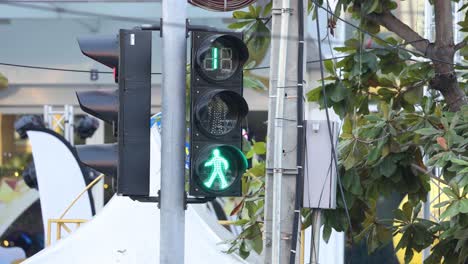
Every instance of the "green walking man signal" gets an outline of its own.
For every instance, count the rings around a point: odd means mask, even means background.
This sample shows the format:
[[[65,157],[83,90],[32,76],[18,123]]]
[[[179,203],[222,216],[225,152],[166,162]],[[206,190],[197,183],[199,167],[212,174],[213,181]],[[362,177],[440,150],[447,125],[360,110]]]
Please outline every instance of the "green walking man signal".
[[[221,156],[219,149],[214,149],[212,153],[213,153],[212,158],[205,162],[204,166],[207,167],[213,167],[208,180],[204,182],[204,184],[207,188],[211,188],[212,187],[215,180],[219,178],[219,180],[221,183],[221,189],[225,189],[229,186],[226,180],[226,176],[225,172],[227,171],[229,167],[229,163],[228,162],[225,158]]]

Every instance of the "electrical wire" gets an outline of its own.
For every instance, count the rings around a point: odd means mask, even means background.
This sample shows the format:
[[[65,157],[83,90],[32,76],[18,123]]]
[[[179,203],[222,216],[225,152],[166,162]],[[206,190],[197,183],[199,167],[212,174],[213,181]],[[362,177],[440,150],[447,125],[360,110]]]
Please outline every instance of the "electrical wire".
[[[84,70],[64,68],[49,67],[43,66],[36,66],[24,64],[19,64],[0,62],[0,65],[3,66],[16,67],[33,69],[40,70],[62,71],[67,72],[85,73],[89,73],[94,72],[100,74],[113,74],[113,71],[100,71]],[[341,59],[349,57],[354,56],[354,54],[347,55],[339,56],[327,58],[320,60],[321,59],[315,60],[311,60],[306,62],[307,64],[318,63],[324,61]],[[267,69],[271,66],[260,66],[258,67],[244,68],[243,71],[249,71]],[[161,75],[161,72],[153,72],[152,75]],[[296,85],[290,88],[296,89]],[[365,51],[362,53],[370,52],[372,51]],[[418,60],[413,60],[416,61]]]
[[[113,72],[111,71],[103,71],[81,70],[77,69],[61,68],[52,67],[40,66],[36,66],[24,64],[16,64],[12,63],[0,62],[0,65],[3,66],[16,67],[32,69],[41,70],[62,71],[66,72],[85,73],[92,73],[90,72],[101,74],[113,74]],[[269,66],[260,66],[258,67],[245,68],[242,70],[247,71],[260,70],[264,69],[268,69],[271,67]],[[349,57],[354,55],[352,53],[351,55],[339,56],[338,57],[323,59],[326,60],[332,60],[344,58]],[[313,60],[305,62],[308,64],[321,62],[320,61],[322,60]],[[163,73],[159,72],[154,72],[151,74],[156,75],[160,75]],[[296,86],[291,87],[296,89]]]
[[[143,23],[154,23],[157,22],[153,20],[130,17],[118,16],[92,12],[75,10],[66,8],[41,6],[31,4],[7,2],[2,4],[27,8],[53,12],[88,16],[104,18],[112,20]],[[438,59],[432,58],[418,52],[401,47],[405,45],[395,45],[360,27],[336,15],[331,11],[324,7],[318,6],[330,15],[348,25],[388,45],[387,47],[391,49],[399,49],[424,58],[437,62],[447,64],[465,69],[468,69],[466,66]],[[198,6],[211,10],[218,11],[230,11],[241,8],[255,1],[256,0],[233,0],[229,1],[225,0],[189,0],[189,3]],[[419,39],[411,42],[424,41],[429,41],[425,39]],[[185,24],[175,25],[176,26],[186,27]],[[316,4],[316,0],[312,1]],[[409,42],[405,44],[412,43]]]
[[[305,43],[304,38],[304,8],[302,0],[299,0],[297,5],[298,23],[298,47],[297,54],[298,52],[297,67],[297,140],[296,161],[297,165],[296,190],[293,225],[290,255],[290,264],[295,264],[295,259],[297,247],[297,241],[299,237],[299,224],[301,213],[303,192],[304,180],[304,150],[306,149],[304,145],[305,140],[304,139],[304,108],[303,104],[304,68],[304,47]]]
[[[155,23],[155,20],[146,19],[131,17],[118,16],[106,14],[75,10],[61,7],[53,7],[23,3],[9,2],[3,2],[1,4],[19,7],[38,10],[60,13],[64,13],[69,14],[86,16],[102,18],[112,20],[128,22],[145,23]]]
[[[341,18],[332,12],[325,8],[321,6],[317,3],[317,0],[312,0],[316,6],[317,6],[335,18],[352,27],[363,33],[364,33],[388,45],[387,47],[391,49],[402,50],[410,53],[416,56],[422,57],[437,62],[454,66],[465,68],[466,66],[434,58],[429,57],[424,54],[419,53],[419,52],[404,48],[400,45],[395,45],[392,43],[386,40],[381,38],[374,34],[358,26],[357,26],[350,22],[346,20]],[[425,40],[415,40],[418,41],[427,41]]]
[[[0,62],[0,65],[5,66],[16,67],[32,69],[41,70],[61,71],[66,72],[86,73],[97,72],[95,73],[108,74],[113,74],[113,72],[111,71],[99,71],[81,70],[74,69],[60,68],[48,67],[40,66],[36,66],[20,64],[16,64]]]
[[[352,223],[348,207],[341,180],[339,171],[337,155],[335,149],[331,147],[331,150],[337,175],[337,180],[342,200],[345,211],[347,218],[351,235],[351,243],[354,244]],[[321,84],[322,88],[322,92],[324,99],[325,110],[327,121],[327,127],[330,141],[333,145],[334,139],[333,141],[333,136],[331,128],[329,111],[328,110],[328,103],[326,99],[327,98],[325,86],[324,67],[322,63],[320,63]],[[316,7],[315,10],[316,23],[317,35],[317,39],[321,39],[320,36],[320,27],[318,13],[318,7],[322,7],[317,3],[317,0],[313,0]],[[321,42],[318,40],[319,58],[322,59],[322,49]]]

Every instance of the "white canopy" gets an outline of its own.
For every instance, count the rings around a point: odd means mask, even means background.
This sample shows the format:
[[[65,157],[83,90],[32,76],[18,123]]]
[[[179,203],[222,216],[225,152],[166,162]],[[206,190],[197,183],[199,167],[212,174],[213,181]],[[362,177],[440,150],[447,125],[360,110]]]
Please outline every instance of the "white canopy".
[[[26,264],[44,263],[53,264],[59,264],[68,263],[72,264],[93,263],[159,263],[159,210],[155,203],[145,203],[134,201],[127,197],[119,196],[114,196],[97,216],[70,235],[38,253],[24,262]],[[203,215],[204,205],[190,205],[186,212],[185,263],[247,263],[236,255],[223,253],[228,247],[221,243],[225,240],[210,227]],[[151,194],[159,189],[160,177],[160,134],[154,125],[152,129],[151,152]],[[61,163],[62,168],[70,168],[73,161],[69,160]],[[44,173],[50,173],[43,170],[38,170],[37,178],[45,177]],[[37,147],[37,141],[32,140],[33,153]],[[49,139],[44,137],[41,144],[46,145]],[[39,160],[35,155],[36,165]],[[40,192],[44,191],[41,185]],[[66,192],[63,188],[60,192]],[[53,150],[64,152],[64,150]],[[60,153],[65,156],[69,154]]]

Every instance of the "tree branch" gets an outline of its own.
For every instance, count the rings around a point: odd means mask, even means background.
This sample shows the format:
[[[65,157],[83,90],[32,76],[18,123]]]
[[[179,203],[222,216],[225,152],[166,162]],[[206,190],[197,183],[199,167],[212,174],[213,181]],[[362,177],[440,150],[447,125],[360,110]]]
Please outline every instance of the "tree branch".
[[[441,183],[448,185],[448,183],[444,180],[441,178],[434,175],[434,174],[427,170],[414,163],[412,163],[411,166],[413,168],[420,172],[428,175],[433,179],[439,181]]]
[[[430,43],[430,41],[424,38],[396,17],[389,11],[384,12],[380,14],[371,13],[367,15],[366,18],[384,27],[393,32],[410,44],[417,50],[423,54],[427,54],[427,49]]]
[[[467,45],[468,45],[468,41],[466,40],[460,42],[454,46],[455,51],[457,51],[461,49]]]
[[[453,27],[452,22],[453,24],[452,9],[452,1],[442,0],[435,0],[434,3],[435,20],[436,40],[436,47],[445,47],[453,45],[454,40],[453,31]]]

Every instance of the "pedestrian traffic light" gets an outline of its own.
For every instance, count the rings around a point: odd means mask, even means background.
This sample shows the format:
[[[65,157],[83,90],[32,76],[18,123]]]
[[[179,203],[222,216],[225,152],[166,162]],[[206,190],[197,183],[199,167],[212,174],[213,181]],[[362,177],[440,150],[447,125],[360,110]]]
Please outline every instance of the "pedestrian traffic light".
[[[243,66],[248,58],[248,50],[242,39],[242,33],[232,32],[213,32],[205,29],[205,31],[191,31],[191,81],[190,134],[190,195],[197,196],[215,197],[220,196],[240,196],[242,191],[241,179],[247,167],[247,161],[242,152],[242,122],[248,111],[248,105],[242,96],[243,88]]]
[[[83,54],[109,67],[114,69],[114,78],[118,85],[118,91],[94,91],[78,92],[77,96],[82,110],[113,125],[117,140],[117,144],[88,145],[77,146],[77,150],[80,161],[102,173],[117,177],[117,194],[132,196],[149,196],[150,129],[149,125],[151,98],[151,32],[139,30],[125,30],[121,29],[117,37],[95,37],[78,39],[79,46]]]

